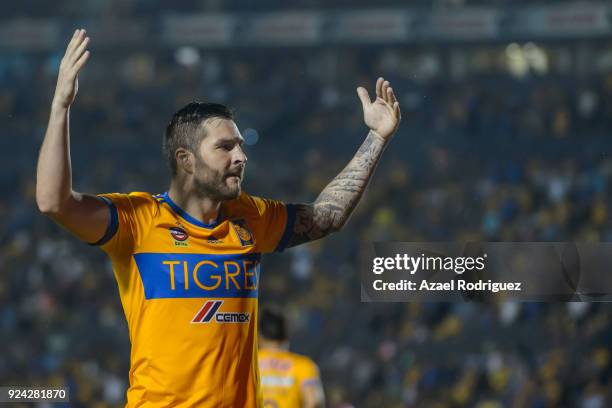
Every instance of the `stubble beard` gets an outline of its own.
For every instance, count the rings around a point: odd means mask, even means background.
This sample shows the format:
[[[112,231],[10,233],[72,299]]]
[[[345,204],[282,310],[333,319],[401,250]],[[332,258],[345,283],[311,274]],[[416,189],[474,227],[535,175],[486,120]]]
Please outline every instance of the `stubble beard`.
[[[225,201],[238,198],[241,192],[241,186],[239,182],[232,186],[227,185],[225,174],[211,168],[201,159],[197,157],[196,162],[196,174],[194,178],[194,187],[196,192],[200,198],[208,198],[217,201]]]

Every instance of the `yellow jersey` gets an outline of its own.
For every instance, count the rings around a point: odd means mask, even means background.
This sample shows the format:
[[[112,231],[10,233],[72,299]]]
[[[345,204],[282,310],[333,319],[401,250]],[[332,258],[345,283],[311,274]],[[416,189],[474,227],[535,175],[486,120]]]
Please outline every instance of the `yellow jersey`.
[[[313,386],[320,390],[321,385],[318,367],[310,358],[294,353],[285,350],[264,348],[259,350],[259,364],[264,402],[264,408],[298,408],[302,406],[302,390],[306,387]]]
[[[222,203],[218,222],[205,224],[192,217],[176,205],[166,193],[157,196],[138,192],[127,194],[103,194],[98,196],[108,204],[111,216],[105,236],[97,243],[110,256],[129,330],[131,357],[126,407],[262,407],[257,358],[257,309],[261,254],[283,249],[289,237],[294,217],[293,206],[276,201],[258,198],[242,193],[239,198]]]

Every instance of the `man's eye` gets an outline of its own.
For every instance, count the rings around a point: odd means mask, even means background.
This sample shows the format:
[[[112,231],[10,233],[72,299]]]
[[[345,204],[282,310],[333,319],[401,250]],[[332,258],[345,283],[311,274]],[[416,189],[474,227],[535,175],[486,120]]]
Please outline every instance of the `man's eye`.
[[[233,146],[231,145],[222,145],[221,148],[227,151],[231,151],[233,148]]]

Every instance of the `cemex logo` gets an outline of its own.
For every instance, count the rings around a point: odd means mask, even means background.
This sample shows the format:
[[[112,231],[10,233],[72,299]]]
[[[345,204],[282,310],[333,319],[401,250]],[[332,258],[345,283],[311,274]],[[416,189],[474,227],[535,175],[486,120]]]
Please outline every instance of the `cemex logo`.
[[[212,300],[205,303],[192,320],[192,323],[209,323],[212,321],[219,323],[248,323],[250,320],[250,313],[226,312],[220,312],[219,310],[224,301],[218,300]]]

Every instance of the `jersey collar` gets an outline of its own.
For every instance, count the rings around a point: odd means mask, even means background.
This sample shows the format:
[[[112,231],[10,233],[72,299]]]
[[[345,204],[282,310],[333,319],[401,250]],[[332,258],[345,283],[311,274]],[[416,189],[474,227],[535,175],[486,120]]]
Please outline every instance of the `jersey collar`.
[[[220,210],[217,218],[213,223],[207,224],[200,221],[190,215],[176,204],[172,200],[169,196],[168,192],[164,192],[162,196],[164,201],[171,207],[172,211],[189,223],[199,227],[208,228],[214,228],[220,224],[221,216],[221,212]]]

